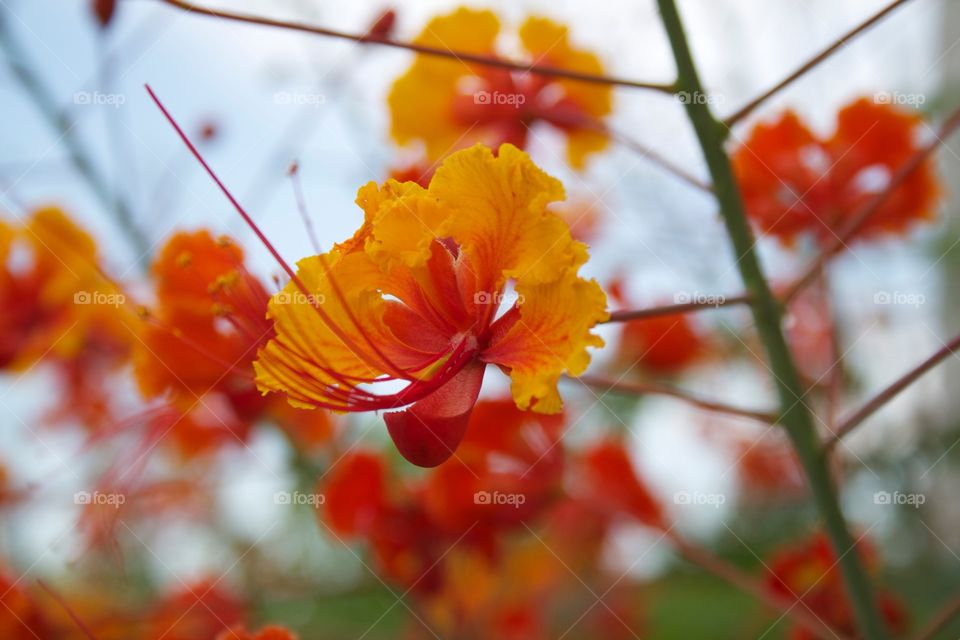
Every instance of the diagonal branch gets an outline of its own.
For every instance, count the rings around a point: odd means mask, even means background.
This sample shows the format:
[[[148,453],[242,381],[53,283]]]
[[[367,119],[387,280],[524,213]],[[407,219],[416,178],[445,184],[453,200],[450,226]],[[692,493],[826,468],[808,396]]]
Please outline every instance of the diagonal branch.
[[[960,614],[960,597],[950,602],[925,625],[921,631],[916,635],[914,640],[932,640],[938,632],[942,630],[955,618]]]
[[[534,65],[497,57],[459,51],[416,43],[399,41],[371,33],[355,34],[307,24],[227,11],[200,6],[183,0],[159,0],[170,6],[193,14],[250,24],[277,28],[350,41],[362,44],[371,44],[407,50],[422,54],[447,58],[492,67],[595,84],[611,85],[656,91],[669,94],[674,94],[674,84],[645,82],[542,65]]]
[[[832,640],[842,640],[843,636],[839,635],[822,620],[799,598],[793,600],[781,597],[767,589],[752,576],[742,571],[736,566],[713,554],[708,550],[687,540],[670,529],[667,534],[677,551],[687,560],[750,595],[760,602],[781,613],[785,617],[791,617],[795,622],[814,634],[814,637]]]
[[[853,39],[873,26],[893,11],[909,0],[896,0],[865,21],[843,35],[832,44],[818,53],[781,81],[725,119],[724,123],[729,127],[733,125],[751,113],[764,102],[818,65],[847,44]]]
[[[851,415],[842,421],[833,435],[823,446],[825,451],[832,449],[841,439],[865,420],[942,361],[955,353],[960,347],[960,336],[957,336],[932,355],[884,389]]]
[[[748,294],[738,294],[740,295],[727,297],[722,295],[704,296],[704,300],[673,304],[634,310],[621,310],[612,312],[608,320],[604,321],[606,323],[625,322],[663,316],[694,312],[727,306],[747,304],[751,301]]]
[[[599,389],[603,392],[615,392],[620,394],[634,396],[649,395],[661,395],[675,398],[705,410],[754,420],[768,425],[777,423],[777,413],[757,411],[731,406],[720,402],[704,399],[689,392],[672,386],[657,383],[637,382],[625,382],[609,380],[594,376],[586,375],[570,380],[575,380],[592,387]]]

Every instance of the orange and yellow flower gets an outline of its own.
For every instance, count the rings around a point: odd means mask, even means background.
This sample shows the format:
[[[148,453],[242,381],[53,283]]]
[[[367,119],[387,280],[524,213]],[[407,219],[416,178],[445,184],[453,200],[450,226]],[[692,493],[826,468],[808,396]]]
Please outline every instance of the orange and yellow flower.
[[[450,456],[463,436],[488,363],[509,372],[513,397],[518,407],[552,414],[562,409],[557,384],[561,374],[580,375],[589,363],[588,348],[604,344],[590,329],[607,317],[605,296],[597,283],[577,275],[588,256],[586,245],[572,239],[568,226],[546,206],[564,197],[562,185],[535,166],[525,152],[504,144],[497,155],[479,144],[447,157],[426,189],[415,183],[368,184],[360,189],[357,202],[365,211],[364,223],[354,236],[328,253],[300,260],[296,277],[270,301],[269,312],[277,334],[261,351],[254,365],[262,392],[284,392],[292,405],[353,412],[410,408],[385,414],[388,429],[401,454],[418,465],[434,466]],[[389,381],[406,383],[402,390],[379,393],[372,388]],[[503,300],[515,294],[516,302],[500,314]]]
[[[106,376],[118,370],[127,360],[132,342],[131,324],[135,317],[125,303],[126,299],[121,289],[104,275],[95,240],[57,207],[45,207],[37,210],[20,225],[0,224],[0,306],[4,310],[0,317],[0,368],[22,371],[41,361],[53,364],[64,388],[55,415],[59,417],[74,417],[91,426],[101,425],[107,417],[108,395],[104,386]]]
[[[252,363],[258,350],[273,334],[273,326],[265,317],[270,295],[259,280],[245,269],[242,249],[229,238],[214,238],[207,230],[174,233],[161,250],[151,269],[157,283],[156,303],[146,317],[133,359],[136,379],[143,394],[149,398],[165,396],[175,411],[162,413],[157,429],[168,434],[185,456],[217,449],[220,445],[244,441],[252,425],[260,418],[272,418],[301,445],[311,446],[326,441],[332,428],[326,414],[298,411],[282,402],[261,397],[252,379]]]
[[[760,232],[772,234],[790,245],[799,235],[810,234],[820,240],[831,240],[875,194],[884,189],[893,175],[920,149],[919,135],[922,131],[921,115],[862,97],[843,108],[838,114],[836,130],[831,137],[818,137],[804,124],[796,113],[788,111],[772,122],[759,124],[731,156],[748,215]],[[870,238],[886,234],[904,233],[914,223],[933,219],[942,192],[933,160],[928,158],[885,201],[858,232],[858,238]]]
[[[433,162],[456,150],[480,141],[494,148],[507,141],[523,149],[528,139],[530,127],[542,121],[566,133],[568,160],[573,167],[582,168],[588,155],[605,148],[608,143],[601,119],[612,111],[612,89],[606,86],[470,64],[462,61],[419,55],[406,73],[396,80],[388,99],[392,116],[391,135],[400,144],[422,142],[428,158]],[[460,8],[450,14],[434,18],[415,41],[419,44],[476,54],[497,55],[496,42],[501,35],[500,21],[493,12]],[[533,64],[601,75],[604,69],[598,57],[571,45],[567,28],[544,18],[528,17],[516,33],[528,59]]]

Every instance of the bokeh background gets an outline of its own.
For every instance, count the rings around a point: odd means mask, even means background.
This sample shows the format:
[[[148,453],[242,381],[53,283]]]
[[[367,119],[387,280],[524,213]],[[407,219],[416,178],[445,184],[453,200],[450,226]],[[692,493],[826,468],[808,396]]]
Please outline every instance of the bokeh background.
[[[98,30],[85,1],[1,0],[0,17],[4,47],[0,75],[0,215],[15,221],[40,204],[59,204],[95,234],[110,271],[136,292],[149,257],[130,244],[68,158],[67,139],[85,146],[116,197],[126,202],[154,250],[173,230],[203,227],[238,237],[257,273],[268,277],[279,270],[168,127],[142,88],[148,81],[189,130],[215,129],[203,152],[289,261],[312,253],[298,214],[286,168],[298,161],[306,200],[324,245],[351,235],[363,215],[353,202],[359,185],[383,178],[403,153],[389,139],[385,93],[411,61],[409,53],[190,15],[151,0],[123,0],[109,31]],[[0,459],[16,486],[29,488],[34,499],[0,514],[0,554],[17,575],[88,584],[125,584],[145,591],[217,574],[251,598],[262,619],[285,623],[310,638],[395,638],[410,614],[348,547],[323,534],[309,506],[276,505],[273,495],[311,483],[286,440],[270,429],[258,430],[249,444],[210,460],[206,517],[120,527],[115,558],[90,553],[78,528],[73,493],[89,488],[112,454],[85,448],[82,432],[41,425],[52,387],[42,366],[26,375],[0,377]],[[882,575],[921,621],[960,588],[960,431],[955,360],[929,374],[841,445],[844,507],[859,530],[869,530],[884,559]],[[570,384],[572,448],[610,430],[628,432],[634,461],[689,535],[744,566],[756,567],[775,545],[808,529],[813,513],[805,502],[759,503],[743,495],[737,473],[739,459],[716,432],[762,436],[756,424],[704,412],[670,399],[597,396]],[[563,180],[571,197],[595,207],[599,221],[586,273],[604,282],[621,275],[636,306],[670,302],[679,294],[738,293],[740,282],[713,202],[627,148],[613,147],[579,175],[565,165],[560,139],[543,130],[532,139],[531,154],[542,167]],[[837,260],[830,273],[849,389],[843,406],[854,407],[956,334],[960,259],[955,197],[950,197],[939,220],[902,239],[852,249]],[[734,142],[752,123],[792,106],[822,131],[830,131],[837,108],[859,95],[897,91],[935,119],[960,98],[960,5],[952,0],[914,0],[766,104],[732,133]],[[718,112],[729,113],[886,3],[879,0],[680,1],[690,40]],[[643,607],[657,638],[744,638],[758,635],[748,620],[758,609],[749,598],[679,562],[667,546],[641,527],[627,525],[608,540],[607,561],[644,586]],[[509,23],[537,13],[571,25],[574,42],[599,54],[612,75],[666,82],[674,73],[654,2],[490,1],[477,6],[493,8]],[[772,405],[774,396],[763,371],[737,360],[751,323],[745,310],[727,309],[698,314],[694,321],[733,357],[705,363],[684,376],[685,387],[748,407]],[[612,124],[702,178],[706,169],[680,104],[660,94],[617,89]],[[379,0],[258,2],[238,0],[223,7],[361,33],[387,5]],[[70,123],[66,132],[51,128],[12,71],[11,61],[29,66]],[[762,242],[762,258],[775,282],[798,272],[815,248]],[[411,39],[432,16],[458,6],[449,1],[396,4],[398,38]],[[387,440],[378,417],[358,416],[338,437],[383,445]],[[938,156],[948,189],[960,170],[960,145],[947,143]],[[877,490],[924,494],[921,508],[876,504]],[[677,491],[724,495],[721,505],[675,505]],[[118,379],[118,397],[135,412],[139,404],[133,386]],[[911,304],[878,304],[878,294],[905,294]],[[502,394],[506,380],[492,379],[484,394]],[[614,366],[608,354],[599,353],[595,367]],[[764,637],[780,637],[783,625],[773,625]]]

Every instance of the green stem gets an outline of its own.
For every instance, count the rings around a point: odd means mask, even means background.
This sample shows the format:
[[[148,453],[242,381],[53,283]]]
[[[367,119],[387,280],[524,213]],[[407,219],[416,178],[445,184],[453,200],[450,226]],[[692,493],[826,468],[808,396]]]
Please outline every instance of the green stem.
[[[672,46],[678,74],[677,91],[686,93],[685,108],[698,138],[709,169],[720,209],[737,258],[737,265],[749,295],[752,312],[773,376],[781,406],[780,423],[785,427],[805,470],[812,493],[837,556],[859,625],[866,640],[884,640],[888,637],[877,608],[872,588],[839,505],[837,493],[825,456],[821,453],[812,414],[802,400],[804,391],[782,330],[782,311],[766,280],[754,250],[755,240],[747,219],[729,158],[724,149],[725,128],[711,113],[691,55],[682,24],[674,0],[658,0],[662,20]]]

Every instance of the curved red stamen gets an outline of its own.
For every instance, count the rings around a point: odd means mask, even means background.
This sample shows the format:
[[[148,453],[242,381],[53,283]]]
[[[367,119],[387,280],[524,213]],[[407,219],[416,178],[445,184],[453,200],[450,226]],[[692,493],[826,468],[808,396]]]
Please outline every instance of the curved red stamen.
[[[306,298],[311,299],[310,293],[298,276],[262,232],[257,225],[206,161],[180,126],[156,95],[148,84],[144,86],[151,98],[185,145],[215,183],[231,204],[283,270]],[[315,300],[312,305],[322,320],[335,335],[359,358],[363,360],[372,367],[378,367],[383,363],[376,363],[322,310]]]

